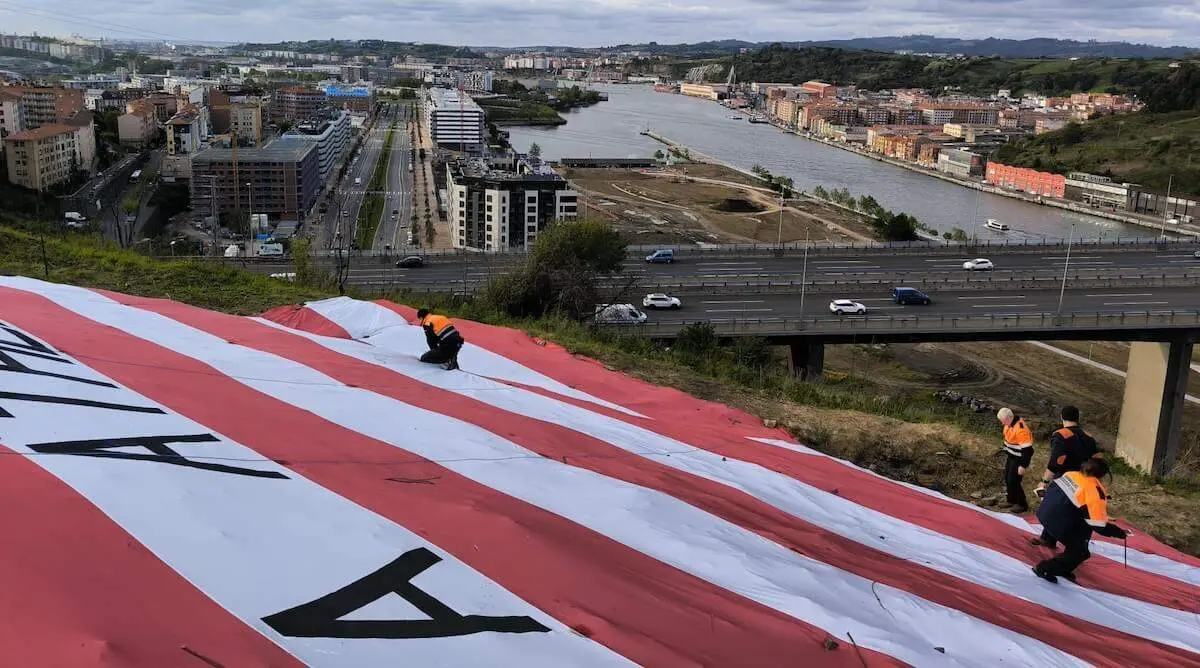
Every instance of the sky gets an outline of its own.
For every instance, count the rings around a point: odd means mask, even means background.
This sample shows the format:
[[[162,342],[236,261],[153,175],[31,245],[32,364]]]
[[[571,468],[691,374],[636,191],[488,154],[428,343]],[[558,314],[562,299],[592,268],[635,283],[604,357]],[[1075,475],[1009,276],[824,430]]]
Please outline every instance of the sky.
[[[157,0],[150,4],[116,0],[0,0],[0,33],[38,34],[176,41],[275,42],[286,40],[367,38],[465,45],[512,46],[541,44],[593,46],[656,41],[662,44],[723,39],[798,41],[891,35],[920,34],[965,38],[1001,37],[1018,39],[1040,37],[1200,46],[1200,0],[572,0],[563,3],[550,0]]]

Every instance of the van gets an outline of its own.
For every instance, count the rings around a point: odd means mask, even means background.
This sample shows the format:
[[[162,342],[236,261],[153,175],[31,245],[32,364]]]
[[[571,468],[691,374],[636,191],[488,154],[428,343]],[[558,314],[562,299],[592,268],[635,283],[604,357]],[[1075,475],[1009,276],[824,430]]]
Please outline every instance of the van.
[[[282,244],[278,243],[264,243],[257,248],[257,256],[262,257],[278,257],[283,256],[284,253]]]
[[[361,178],[357,177],[354,180],[354,185],[359,186],[357,185],[361,185]]]
[[[932,303],[931,297],[916,288],[906,287],[894,287],[892,293],[892,299],[894,303],[903,305],[914,304],[928,305]]]
[[[71,211],[63,214],[65,220],[73,222],[82,223],[87,221],[86,217],[77,212]]]
[[[646,262],[651,263],[673,263],[674,259],[673,250],[669,249],[660,249],[655,251],[645,258]]]
[[[240,256],[240,248],[236,245],[230,245],[225,248],[224,253],[224,257],[229,258],[234,258]]]

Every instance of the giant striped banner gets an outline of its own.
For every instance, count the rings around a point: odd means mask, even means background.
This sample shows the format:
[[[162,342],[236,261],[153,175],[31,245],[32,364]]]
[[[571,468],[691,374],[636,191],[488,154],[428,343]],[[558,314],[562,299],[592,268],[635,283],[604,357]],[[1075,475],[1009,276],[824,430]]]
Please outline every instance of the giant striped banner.
[[[746,414],[635,380],[512,330],[461,321],[467,344],[455,373],[418,362],[426,341],[407,307],[341,298],[276,309],[258,318],[233,317],[176,303],[0,276],[0,448],[0,533],[0,666],[547,666],[1200,666],[1200,562],[1136,533],[1125,567],[1120,546],[1098,539],[1075,584],[1043,582],[1029,571],[1046,553],[1028,544],[1034,525],[872,474],[804,447]]]

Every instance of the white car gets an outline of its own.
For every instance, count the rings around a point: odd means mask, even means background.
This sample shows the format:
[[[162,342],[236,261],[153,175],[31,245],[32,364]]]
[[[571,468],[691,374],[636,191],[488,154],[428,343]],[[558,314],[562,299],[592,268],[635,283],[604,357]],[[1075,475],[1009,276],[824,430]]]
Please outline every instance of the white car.
[[[964,262],[963,267],[964,270],[975,271],[989,271],[994,269],[994,265],[990,259],[978,258]]]
[[[662,308],[677,309],[681,308],[681,301],[678,297],[673,297],[660,293],[654,293],[646,295],[642,302],[644,307],[649,308],[664,309]]]
[[[829,307],[831,312],[839,315],[850,314],[867,314],[867,308],[864,304],[847,299],[838,299],[830,302]]]

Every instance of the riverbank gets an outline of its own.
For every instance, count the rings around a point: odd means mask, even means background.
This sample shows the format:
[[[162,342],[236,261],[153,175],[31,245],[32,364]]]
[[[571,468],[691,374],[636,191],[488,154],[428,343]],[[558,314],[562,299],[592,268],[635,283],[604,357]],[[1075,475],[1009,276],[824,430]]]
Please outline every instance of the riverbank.
[[[963,187],[1036,205],[1056,208],[1080,214],[1124,223],[1155,230],[1162,230],[1162,219],[1095,209],[1075,202],[1014,191],[981,182],[959,178],[910,162],[876,154],[855,145],[823,139],[770,122],[769,125],[783,133],[794,135],[867,158],[928,176]],[[1200,237],[1200,226],[1190,225],[1173,225],[1166,232],[1188,236]],[[746,115],[752,115],[747,110],[739,110]]]

